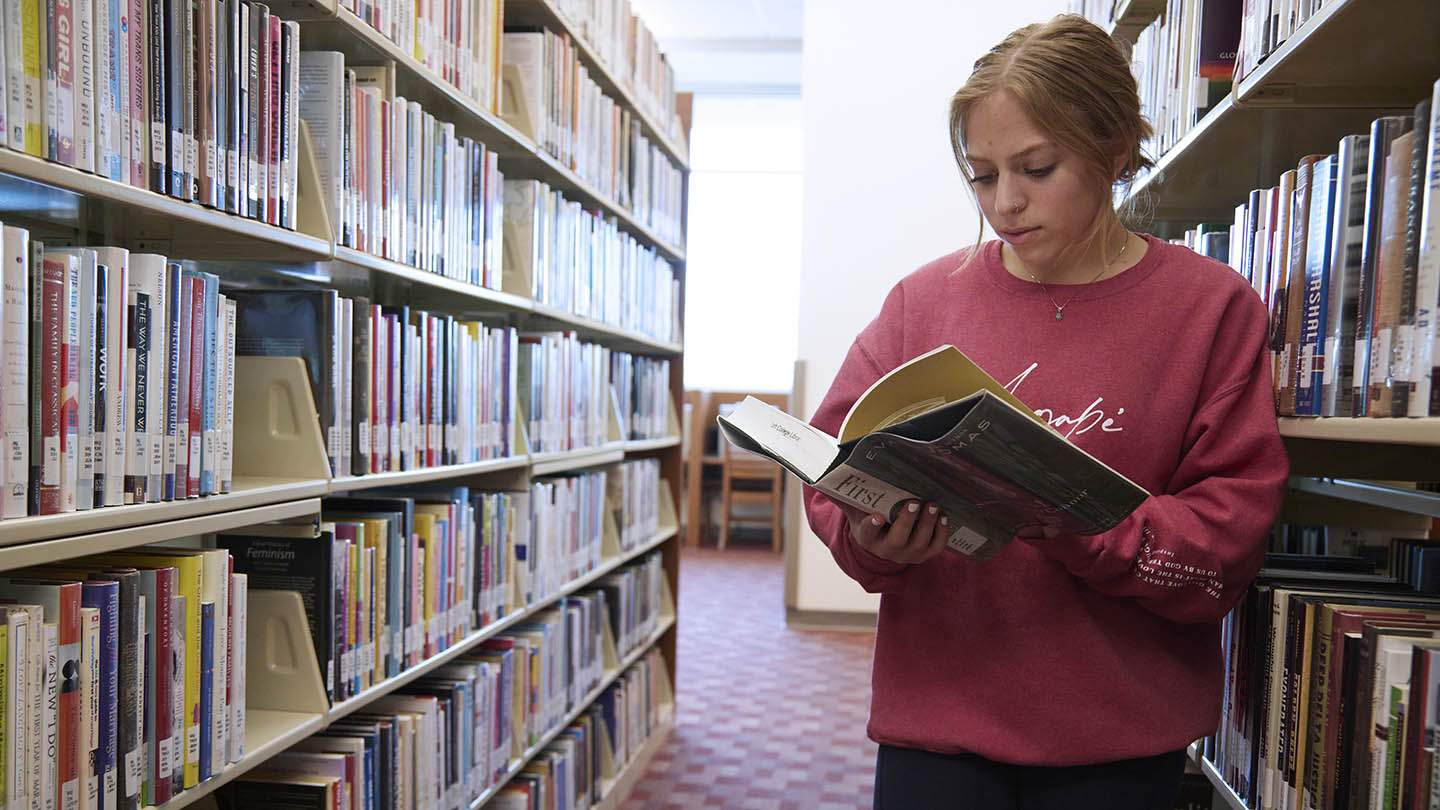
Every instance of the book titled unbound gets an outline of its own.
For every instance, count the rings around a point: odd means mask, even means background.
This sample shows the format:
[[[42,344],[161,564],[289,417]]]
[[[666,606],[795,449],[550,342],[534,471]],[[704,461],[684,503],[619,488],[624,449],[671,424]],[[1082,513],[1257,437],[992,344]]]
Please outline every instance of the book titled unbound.
[[[774,459],[806,483],[838,501],[893,518],[902,503],[912,500],[935,502],[949,517],[953,528],[947,547],[975,559],[989,558],[1018,534],[1095,535],[1114,528],[1149,496],[1144,489],[1063,437],[952,346],[943,346],[906,363],[880,379],[855,402],[842,425],[838,439],[752,396],[718,419],[724,436],[738,447]]]

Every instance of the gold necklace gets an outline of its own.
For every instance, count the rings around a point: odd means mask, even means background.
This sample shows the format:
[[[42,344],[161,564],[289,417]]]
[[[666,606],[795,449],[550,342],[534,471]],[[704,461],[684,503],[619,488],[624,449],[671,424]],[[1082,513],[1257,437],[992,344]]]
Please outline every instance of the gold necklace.
[[[1055,319],[1059,323],[1063,318],[1063,311],[1075,298],[1082,290],[1095,282],[1111,267],[1120,260],[1128,246],[1129,236],[1128,230],[1120,251],[1115,258],[1103,266],[1099,272],[1089,281],[1079,287],[1064,305],[1057,303],[1045,284],[1027,267],[1027,272],[1031,277],[1042,289],[1056,310]]]

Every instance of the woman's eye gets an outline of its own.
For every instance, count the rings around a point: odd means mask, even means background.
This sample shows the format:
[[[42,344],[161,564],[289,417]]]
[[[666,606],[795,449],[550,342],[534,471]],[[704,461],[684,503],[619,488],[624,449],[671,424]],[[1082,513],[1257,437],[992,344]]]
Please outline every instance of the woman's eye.
[[[1038,178],[1048,176],[1056,167],[1055,163],[1050,165],[1045,167],[1033,169],[1027,169],[1025,173],[1029,176]]]
[[[992,184],[995,180],[995,175],[991,174],[975,176],[971,181],[972,184],[979,185],[987,185]]]

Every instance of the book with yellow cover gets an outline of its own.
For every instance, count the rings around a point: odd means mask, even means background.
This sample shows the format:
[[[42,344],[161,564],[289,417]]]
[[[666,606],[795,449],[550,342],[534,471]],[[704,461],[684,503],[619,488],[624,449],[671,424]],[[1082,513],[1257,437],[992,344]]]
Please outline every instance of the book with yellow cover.
[[[775,459],[807,484],[841,502],[892,517],[901,503],[914,499],[936,502],[954,525],[948,548],[979,560],[990,557],[1019,533],[1099,534],[1116,526],[1149,496],[1144,489],[1068,441],[956,348],[947,344],[914,359],[881,378],[857,399],[843,422],[838,439],[754,397],[747,398],[730,413],[718,417],[722,434],[737,447]]]

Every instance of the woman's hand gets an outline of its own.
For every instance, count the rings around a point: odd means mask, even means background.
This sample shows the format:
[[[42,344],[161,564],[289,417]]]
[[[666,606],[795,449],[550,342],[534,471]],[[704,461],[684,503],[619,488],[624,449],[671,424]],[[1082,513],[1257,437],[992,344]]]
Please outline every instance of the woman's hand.
[[[863,549],[874,556],[899,563],[914,564],[924,562],[945,550],[950,531],[948,518],[940,513],[938,508],[934,503],[922,504],[917,501],[910,501],[901,505],[894,523],[887,526],[883,515],[873,514],[846,504],[838,504],[848,519],[853,541]]]

